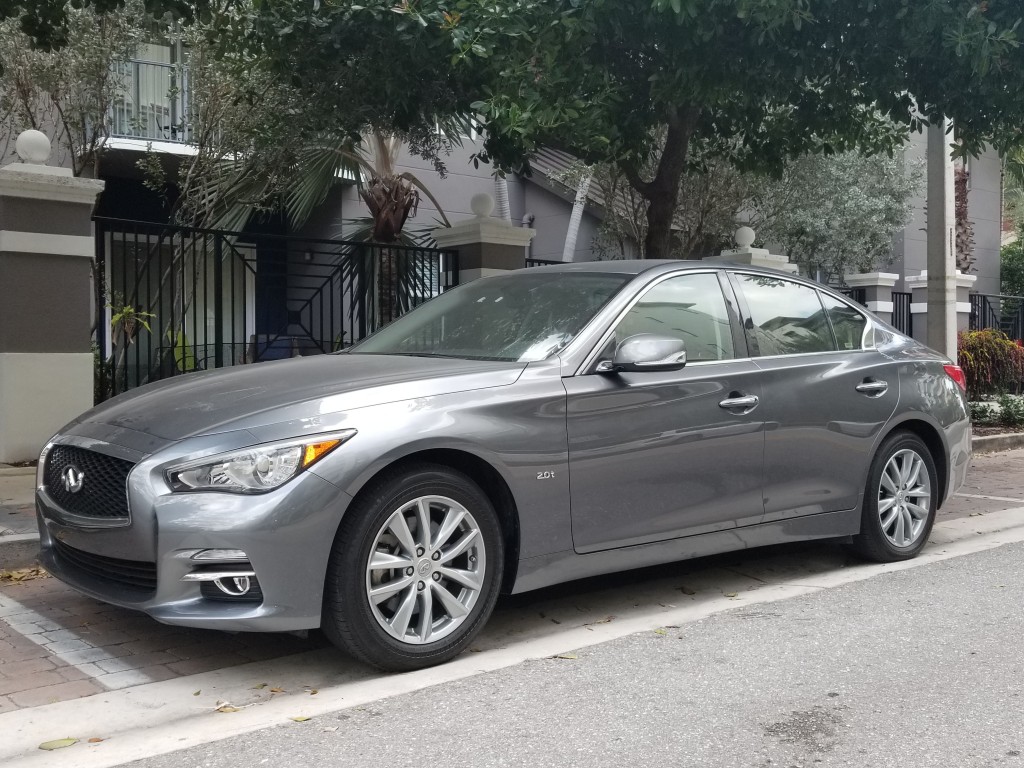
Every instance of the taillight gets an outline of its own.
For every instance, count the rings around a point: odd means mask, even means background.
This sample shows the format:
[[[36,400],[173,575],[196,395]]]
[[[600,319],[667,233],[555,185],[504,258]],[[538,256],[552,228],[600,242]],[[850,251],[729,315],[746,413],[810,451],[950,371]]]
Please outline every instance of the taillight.
[[[950,364],[945,364],[943,367],[947,375],[949,375],[966,395],[966,378],[964,372],[958,365]]]

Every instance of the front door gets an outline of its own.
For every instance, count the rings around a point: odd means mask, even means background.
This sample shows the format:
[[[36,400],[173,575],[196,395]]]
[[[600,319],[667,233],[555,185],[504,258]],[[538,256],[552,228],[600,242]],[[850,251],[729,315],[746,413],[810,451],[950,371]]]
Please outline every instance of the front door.
[[[734,319],[735,311],[714,272],[669,276],[648,289],[619,322],[595,363],[610,356],[616,343],[637,333],[656,333],[684,339],[689,363],[680,371],[604,374],[589,371],[565,380],[568,397],[567,410],[573,541],[577,552],[589,552],[721,530],[756,522],[762,517],[763,423],[760,413],[760,372],[749,358]]]

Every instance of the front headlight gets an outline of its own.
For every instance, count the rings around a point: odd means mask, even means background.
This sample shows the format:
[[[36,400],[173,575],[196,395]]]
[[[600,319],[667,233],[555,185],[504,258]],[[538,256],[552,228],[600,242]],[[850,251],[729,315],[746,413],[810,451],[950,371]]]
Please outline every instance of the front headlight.
[[[172,490],[178,492],[215,491],[248,494],[262,493],[278,488],[315,463],[356,434],[356,430],[346,430],[335,433],[302,439],[270,443],[202,459],[168,468],[166,475]]]

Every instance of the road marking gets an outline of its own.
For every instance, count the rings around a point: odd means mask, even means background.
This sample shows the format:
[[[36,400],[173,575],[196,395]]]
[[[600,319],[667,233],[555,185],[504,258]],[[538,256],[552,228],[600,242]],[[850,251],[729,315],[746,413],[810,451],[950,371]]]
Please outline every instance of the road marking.
[[[106,651],[94,645],[73,631],[31,609],[5,594],[0,594],[0,619],[14,631],[42,647],[54,656],[87,675],[105,688],[111,690],[153,683],[152,677],[129,667],[125,659],[114,657]]]
[[[986,495],[962,493],[957,493],[956,496],[975,499],[986,500],[990,500],[1012,502],[1019,504],[1024,504],[1024,499]]]
[[[492,647],[479,653],[467,653],[444,665],[411,673],[384,675],[348,661],[330,648],[151,684],[38,707],[0,714],[0,766],[13,768],[106,768],[284,724],[294,717],[314,717],[451,682],[662,627],[687,624],[727,610],[787,599],[1024,541],[1024,506],[975,517],[943,520],[935,526],[928,548],[915,560],[886,564],[860,564],[844,567],[834,559],[823,565],[812,554],[806,563],[752,587],[753,575],[742,575],[712,566],[685,579],[696,587],[696,596],[680,598],[676,578],[658,586],[665,601],[605,623],[591,623],[591,618],[580,618],[577,625],[553,628],[541,621],[518,636],[508,632],[486,638]],[[104,742],[71,746],[71,752],[39,752],[38,744],[58,736],[105,738]],[[216,701],[227,701],[240,709],[228,715],[214,714]],[[289,693],[273,695],[262,685],[269,682]],[[306,695],[302,687],[317,682],[318,695]],[[766,554],[769,567],[758,578],[776,566]],[[534,631],[543,624],[545,634]]]

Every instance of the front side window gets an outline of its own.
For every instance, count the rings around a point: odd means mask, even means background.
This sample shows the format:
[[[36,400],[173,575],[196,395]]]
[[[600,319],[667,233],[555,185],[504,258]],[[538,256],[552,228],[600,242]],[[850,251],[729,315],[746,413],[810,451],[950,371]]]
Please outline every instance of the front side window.
[[[828,315],[820,300],[818,290],[784,279],[758,275],[738,275],[738,281],[749,311],[749,317],[746,327],[761,356],[769,356],[833,351],[837,349]]]
[[[688,362],[716,361],[735,358],[735,353],[728,311],[717,276],[709,273],[678,276],[662,281],[646,292],[621,320],[615,330],[615,342],[619,343],[630,336],[645,333],[674,337],[683,340],[686,346]]]

